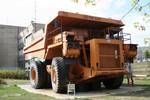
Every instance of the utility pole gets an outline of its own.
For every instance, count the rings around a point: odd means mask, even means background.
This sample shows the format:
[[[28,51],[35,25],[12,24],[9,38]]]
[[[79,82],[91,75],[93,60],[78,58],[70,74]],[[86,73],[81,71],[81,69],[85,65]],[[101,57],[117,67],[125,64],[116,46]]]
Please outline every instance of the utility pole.
[[[34,15],[35,19],[34,17],[35,22],[34,20],[35,24],[34,22],[35,26],[34,27],[35,29],[34,28],[35,31],[33,32],[36,32],[36,21],[37,19],[36,18],[37,14],[36,16],[37,10],[36,0],[34,2],[34,11],[35,17]]]

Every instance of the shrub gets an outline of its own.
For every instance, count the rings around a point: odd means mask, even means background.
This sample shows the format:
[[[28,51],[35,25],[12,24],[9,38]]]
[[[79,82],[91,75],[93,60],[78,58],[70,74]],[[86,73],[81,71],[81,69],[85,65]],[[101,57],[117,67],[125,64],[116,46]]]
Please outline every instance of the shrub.
[[[26,72],[23,70],[0,70],[0,78],[4,78],[15,79],[27,79]]]
[[[0,80],[0,85],[3,84],[8,84],[6,82],[1,79]]]

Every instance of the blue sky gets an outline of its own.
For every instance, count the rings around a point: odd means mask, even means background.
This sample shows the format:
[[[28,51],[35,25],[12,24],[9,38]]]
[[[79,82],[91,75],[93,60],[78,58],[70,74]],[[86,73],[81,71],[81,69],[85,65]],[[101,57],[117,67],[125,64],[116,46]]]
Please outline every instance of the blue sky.
[[[46,23],[50,20],[56,15],[57,11],[62,10],[66,11],[75,12],[86,14],[94,15],[95,16],[106,17],[110,18],[119,19],[132,7],[130,1],[131,0],[96,0],[97,5],[95,6],[85,6],[83,2],[83,0],[77,4],[74,3],[69,0],[36,0],[36,22],[42,23]],[[0,24],[3,24],[27,26],[30,24],[31,20],[34,20],[35,18],[35,0],[0,0],[0,13],[1,11],[0,20]],[[139,21],[140,23],[145,25],[145,24],[142,19],[142,15],[139,14],[133,10],[133,11],[128,14],[122,21],[123,21],[125,25],[124,28],[124,32],[133,34],[132,35],[132,43],[139,44],[139,46],[144,46],[144,38],[150,38],[150,29],[149,27],[146,31],[140,31],[134,28],[133,25],[134,22]],[[148,0],[139,0],[141,1],[140,3],[144,5],[145,4],[150,1]],[[149,26],[150,27],[150,23],[146,23],[148,24],[145,26]]]

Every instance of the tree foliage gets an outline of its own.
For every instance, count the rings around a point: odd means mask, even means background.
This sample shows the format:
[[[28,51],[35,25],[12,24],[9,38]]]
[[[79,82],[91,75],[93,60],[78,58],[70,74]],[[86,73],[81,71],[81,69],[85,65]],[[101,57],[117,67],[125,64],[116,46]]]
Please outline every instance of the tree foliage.
[[[150,38],[144,38],[144,44],[148,46],[150,46]]]
[[[131,0],[132,7],[133,6],[135,6],[136,4],[135,10],[144,17],[143,18],[144,25],[143,25],[138,21],[134,22],[134,26],[136,29],[144,31],[148,29],[146,28],[149,28],[150,26],[147,26],[145,25],[150,23],[150,1],[147,1],[149,2],[142,4],[144,3],[140,3],[145,1],[147,0]],[[146,46],[147,45],[150,46],[150,38],[144,38],[144,42]],[[150,51],[146,50],[144,53],[146,58],[150,58]]]
[[[138,21],[134,23],[134,27],[140,30],[145,31],[148,27],[145,25],[149,23],[150,23],[150,1],[145,3],[142,3],[146,0],[131,0],[131,5],[134,7],[135,6],[134,10],[135,8],[135,12],[136,11],[141,15],[144,17],[142,18],[144,23],[146,23],[143,25],[139,22]]]
[[[75,3],[79,3],[80,1],[84,1],[85,6],[86,5],[90,5],[95,6],[96,4],[95,0],[71,0]]]
[[[150,58],[150,50],[145,50],[144,55],[146,59]]]

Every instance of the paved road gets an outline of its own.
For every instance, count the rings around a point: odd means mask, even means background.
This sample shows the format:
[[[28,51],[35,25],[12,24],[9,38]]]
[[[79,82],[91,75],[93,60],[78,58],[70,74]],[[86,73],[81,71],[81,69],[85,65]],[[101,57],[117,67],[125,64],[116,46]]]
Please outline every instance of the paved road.
[[[113,90],[107,90],[103,88],[101,90],[97,91],[83,92],[79,92],[74,95],[76,96],[64,94],[59,94],[55,93],[50,89],[34,89],[29,85],[31,84],[28,84],[24,85],[18,85],[19,87],[29,92],[40,94],[49,96],[53,97],[57,99],[66,99],[64,100],[68,99],[81,98],[92,98],[105,96],[115,94],[124,94],[130,92],[140,91],[144,89],[141,87],[136,87],[138,86],[134,87],[131,87],[123,86],[119,89]]]

